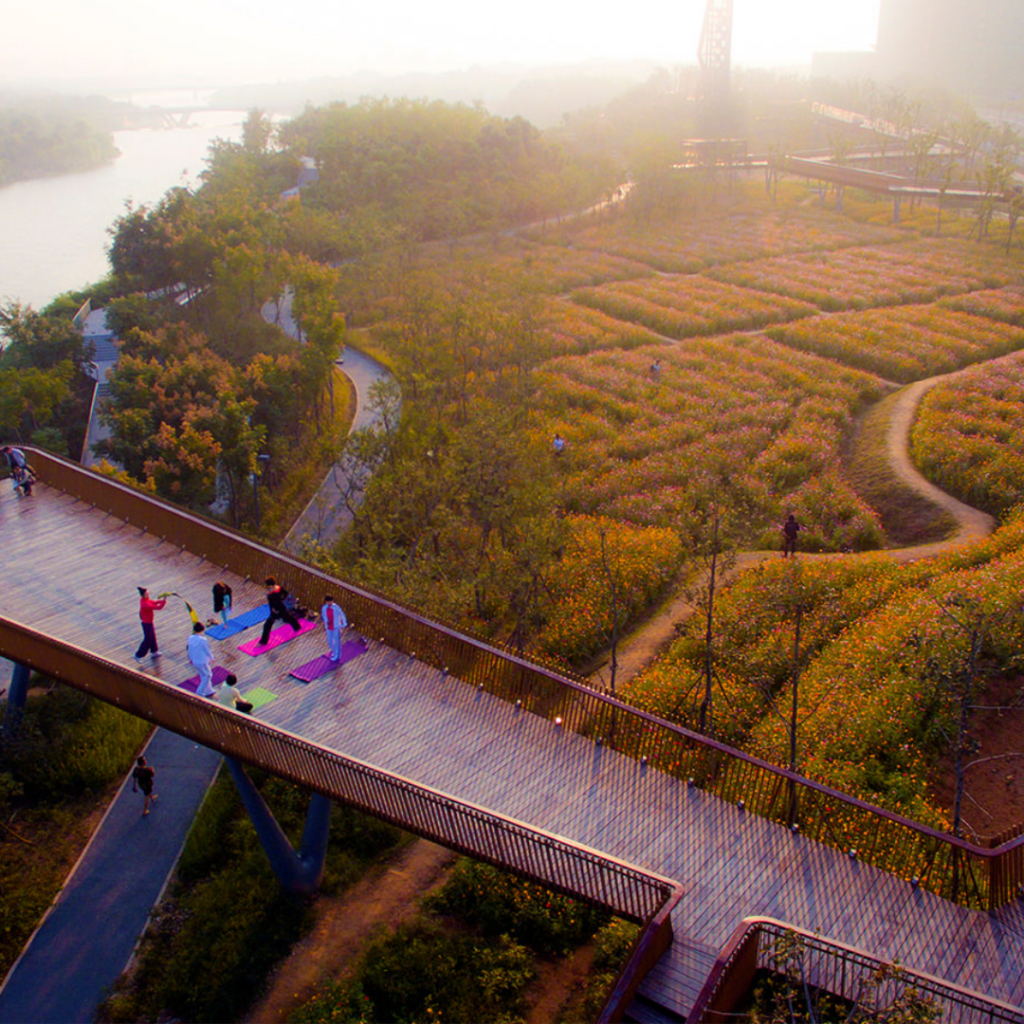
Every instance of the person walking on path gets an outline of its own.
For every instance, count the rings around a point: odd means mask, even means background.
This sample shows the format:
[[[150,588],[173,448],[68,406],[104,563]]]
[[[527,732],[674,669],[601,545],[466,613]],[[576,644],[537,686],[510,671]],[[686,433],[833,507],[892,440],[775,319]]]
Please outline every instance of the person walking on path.
[[[152,600],[149,595],[148,589],[141,587],[137,587],[140,597],[139,616],[143,633],[143,639],[134,656],[137,661],[141,661],[148,653],[157,658],[159,651],[154,622],[154,613],[166,607],[166,598],[159,600]]]
[[[193,634],[188,638],[187,645],[188,657],[192,665],[198,669],[200,681],[197,691],[198,696],[205,697],[212,697],[215,691],[212,682],[212,669],[213,655],[208,640],[204,634],[205,627],[200,621],[193,624]]]
[[[331,595],[325,595],[321,611],[321,616],[325,626],[329,648],[330,661],[339,662],[341,653],[341,630],[349,625],[344,612]]]
[[[217,696],[218,704],[246,713],[251,713],[254,704],[245,700],[237,689],[237,677],[233,674],[227,674],[222,687]]]
[[[783,556],[792,555],[795,557],[797,546],[797,536],[802,527],[796,519],[794,514],[790,513],[782,527],[783,539]]]
[[[271,613],[264,623],[260,641],[261,646],[267,646],[274,623],[278,621],[283,621],[292,626],[294,632],[299,632],[301,628],[299,621],[287,607],[285,601],[288,596],[288,591],[278,584],[273,576],[266,578],[265,583],[267,590],[267,600]]]
[[[132,772],[133,792],[142,791],[144,798],[142,816],[150,814],[150,804],[156,802],[157,794],[153,791],[154,787],[155,771],[147,762],[145,756],[139,756],[135,767]]]
[[[220,614],[222,622],[226,624],[228,621],[232,607],[232,589],[228,584],[222,581],[218,580],[214,585],[212,589],[213,605],[213,611],[215,615]]]

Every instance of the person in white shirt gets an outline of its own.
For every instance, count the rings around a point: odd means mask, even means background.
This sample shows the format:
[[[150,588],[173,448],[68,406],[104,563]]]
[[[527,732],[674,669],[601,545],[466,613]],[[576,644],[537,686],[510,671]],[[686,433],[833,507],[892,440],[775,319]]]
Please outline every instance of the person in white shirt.
[[[213,655],[207,638],[203,635],[205,628],[201,622],[196,622],[193,626],[193,634],[188,638],[187,645],[188,656],[191,664],[198,669],[200,682],[197,692],[198,696],[205,697],[213,696],[215,691],[212,682],[212,669]]]
[[[245,701],[237,689],[237,677],[233,674],[228,674],[225,679],[222,687],[217,696],[218,704],[246,713],[251,713],[253,706],[252,702]]]
[[[348,621],[343,611],[331,595],[326,595],[320,613],[325,626],[329,648],[330,661],[335,662],[340,661],[341,647],[341,629],[348,627]]]

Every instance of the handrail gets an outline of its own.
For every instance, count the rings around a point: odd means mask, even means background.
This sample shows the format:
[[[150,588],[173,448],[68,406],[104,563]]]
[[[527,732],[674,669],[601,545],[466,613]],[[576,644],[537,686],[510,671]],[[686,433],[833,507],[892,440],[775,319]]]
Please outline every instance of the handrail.
[[[672,941],[671,914],[684,895],[683,886],[677,886],[667,902],[648,920],[635,941],[597,1018],[597,1024],[617,1024],[622,1020],[642,981],[660,958]]]
[[[859,799],[636,709],[608,694],[552,670],[530,658],[511,653],[438,623],[362,588],[330,576],[290,556],[265,547],[228,528],[193,515],[45,452],[29,449],[40,480],[244,577],[261,580],[268,574],[286,578],[290,587],[305,603],[316,603],[327,587],[343,594],[349,620],[359,631],[543,717],[559,720],[563,728],[589,737],[658,770],[682,778],[749,812],[796,827],[804,834],[965,905],[992,910],[1024,893],[1024,835],[1003,833],[1004,842],[994,847],[961,839]]]
[[[893,966],[893,962],[880,959],[863,950],[769,917],[757,916],[744,919],[737,927],[717,959],[687,1018],[693,1024],[718,1024],[736,1019],[732,1011],[749,992],[758,969],[776,969],[770,942],[762,941],[794,934],[801,941],[807,961],[804,972],[810,984],[829,993],[852,1001],[857,998],[863,980],[881,968]],[[931,998],[941,1008],[944,1024],[1024,1024],[1024,1009],[926,973],[900,965],[904,980],[909,981],[920,994]]]
[[[587,901],[643,924],[656,915],[677,890],[677,883],[572,841],[322,747],[291,732],[237,712],[42,633],[12,619],[0,615],[0,654],[131,713],[191,738],[204,745],[366,811],[397,826],[471,856],[504,867],[558,891]]]

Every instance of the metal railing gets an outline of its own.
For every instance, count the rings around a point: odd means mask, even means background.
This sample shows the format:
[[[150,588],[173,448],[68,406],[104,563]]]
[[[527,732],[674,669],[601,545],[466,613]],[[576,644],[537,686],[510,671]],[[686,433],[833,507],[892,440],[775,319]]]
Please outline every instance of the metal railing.
[[[758,970],[779,971],[778,955],[775,944],[781,939],[797,938],[798,951],[800,975],[809,985],[853,1003],[865,997],[867,984],[873,977],[878,979],[871,998],[874,1005],[887,1005],[910,987],[940,1010],[943,1024],[1024,1024],[1024,1010],[981,993],[975,992],[925,973],[902,967],[896,975],[889,971],[893,964],[850,946],[824,939],[810,932],[768,917],[751,917],[741,923],[718,958],[687,1019],[691,1024],[716,1024],[737,1019],[734,1011],[750,993]]]
[[[560,720],[561,726],[677,777],[747,811],[798,829],[801,833],[966,906],[993,910],[1024,893],[1024,829],[998,837],[999,846],[985,840],[971,843],[870,804],[633,708],[605,693],[540,664],[444,626],[373,593],[331,577],[294,558],[270,549],[214,522],[182,512],[172,506],[44,452],[32,450],[32,461],[42,481],[240,576],[261,581],[269,574],[283,579],[304,604],[317,604],[326,589],[341,595],[350,621],[360,632],[545,718]]]
[[[610,910],[633,921],[647,924],[676,892],[676,883],[588,848],[324,748],[298,736],[112,662],[5,617],[0,617],[0,654],[133,714],[278,776],[354,806],[402,828],[476,858],[500,866],[559,891]]]

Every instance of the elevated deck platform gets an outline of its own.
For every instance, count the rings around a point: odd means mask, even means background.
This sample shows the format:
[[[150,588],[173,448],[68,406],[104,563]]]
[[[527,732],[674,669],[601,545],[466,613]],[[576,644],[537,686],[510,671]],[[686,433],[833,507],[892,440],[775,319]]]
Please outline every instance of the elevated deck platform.
[[[769,915],[1024,1007],[1024,908],[1018,900],[993,913],[969,910],[737,807],[479,688],[454,662],[450,674],[381,642],[367,626],[368,649],[336,672],[304,685],[287,672],[327,650],[319,628],[255,659],[236,649],[258,635],[258,626],[229,640],[212,643],[216,663],[237,674],[243,692],[258,686],[276,696],[258,710],[255,722],[187,695],[153,718],[197,738],[256,763],[274,743],[281,745],[281,773],[342,799],[362,799],[340,766],[347,757],[390,776],[359,785],[389,787],[387,801],[405,802],[401,779],[451,797],[450,802],[485,809],[682,884],[685,894],[673,912],[675,941],[642,985],[641,993],[685,1016],[717,955],[743,916]],[[19,498],[5,481],[0,488],[0,528],[3,538],[0,616],[33,630],[20,641],[27,662],[41,656],[46,636],[91,653],[99,675],[109,662],[135,673],[133,653],[140,639],[136,587],[179,592],[207,618],[212,584],[223,576],[234,588],[236,613],[263,603],[263,588],[255,580],[225,571],[214,548],[203,558],[166,539],[142,521],[124,521],[41,482],[31,498]],[[173,598],[156,620],[163,658],[123,681],[126,708],[156,707],[154,686],[171,688],[193,674],[184,652],[191,625],[184,603]],[[319,604],[321,594],[277,571],[304,602]],[[517,840],[507,830],[491,857],[515,857]],[[455,825],[448,845],[468,849]],[[421,834],[437,834],[437,826],[425,821]],[[438,814],[450,811],[443,796],[437,799]],[[581,860],[581,887],[590,868]],[[129,691],[147,689],[145,700]]]

